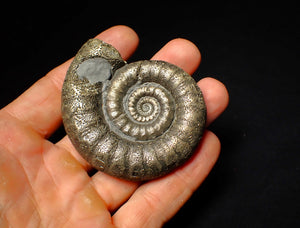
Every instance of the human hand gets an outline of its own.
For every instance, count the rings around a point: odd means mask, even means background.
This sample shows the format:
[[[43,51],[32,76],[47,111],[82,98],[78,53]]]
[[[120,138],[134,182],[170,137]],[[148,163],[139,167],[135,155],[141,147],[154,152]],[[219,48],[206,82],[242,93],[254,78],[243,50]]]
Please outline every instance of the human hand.
[[[161,178],[143,183],[136,183],[118,179],[101,172],[96,172],[91,178],[87,172],[92,169],[73,147],[67,136],[54,144],[46,139],[61,125],[61,89],[65,75],[71,60],[70,60],[51,71],[37,82],[17,99],[0,111],[0,227],[146,227],[159,227],[173,216],[199,186],[211,170],[218,157],[220,149],[220,143],[217,137],[211,132],[206,130],[200,143],[191,159],[181,167],[173,172]],[[200,53],[193,43],[183,39],[173,39],[154,55],[153,59],[162,60],[172,63],[184,69],[187,73],[191,74],[197,69],[201,59]],[[212,78],[205,78],[197,82],[203,93],[207,108],[207,121],[208,125],[220,115],[226,107],[228,102],[228,96],[227,91],[223,84]],[[134,31],[125,26],[115,26],[103,32],[96,37],[112,45],[118,49],[124,59],[128,59],[135,50],[138,44],[138,38]]]

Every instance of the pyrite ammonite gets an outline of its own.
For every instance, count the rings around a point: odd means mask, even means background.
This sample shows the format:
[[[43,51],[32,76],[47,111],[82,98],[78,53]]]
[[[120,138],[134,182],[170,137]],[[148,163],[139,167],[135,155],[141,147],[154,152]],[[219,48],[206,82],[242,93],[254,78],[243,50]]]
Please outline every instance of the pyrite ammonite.
[[[90,39],[84,44],[75,57],[67,72],[62,91],[62,116],[65,129],[72,143],[79,153],[95,168],[106,173],[119,178],[136,181],[147,180],[159,177],[168,173],[181,165],[190,158],[204,131],[206,119],[206,108],[201,91],[192,77],[175,65],[162,61],[140,61],[128,64],[122,59],[118,51],[112,46],[98,39]]]

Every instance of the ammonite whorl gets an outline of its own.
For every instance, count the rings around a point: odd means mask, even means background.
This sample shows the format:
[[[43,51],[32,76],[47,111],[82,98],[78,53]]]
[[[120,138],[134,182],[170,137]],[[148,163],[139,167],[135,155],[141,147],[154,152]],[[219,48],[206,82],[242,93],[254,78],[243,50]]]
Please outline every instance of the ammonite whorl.
[[[206,109],[202,94],[193,78],[176,66],[163,61],[140,61],[128,64],[123,60],[117,50],[112,46],[97,39],[91,39],[79,50],[68,71],[62,88],[62,115],[65,129],[70,139],[77,150],[94,168],[120,178],[137,181],[153,179],[165,175],[184,163],[191,156],[203,133],[206,119]]]

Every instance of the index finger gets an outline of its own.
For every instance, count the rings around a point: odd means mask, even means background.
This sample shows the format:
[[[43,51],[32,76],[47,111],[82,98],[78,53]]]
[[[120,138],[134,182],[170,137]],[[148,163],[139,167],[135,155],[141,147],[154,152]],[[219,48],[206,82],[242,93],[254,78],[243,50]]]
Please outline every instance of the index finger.
[[[61,123],[61,88],[68,68],[72,60],[72,58],[61,65],[52,70],[44,77],[39,80],[18,98],[2,110],[5,111],[14,117],[23,122],[44,137],[51,135],[58,127]],[[124,59],[127,59],[135,50],[138,44],[138,36],[132,29],[126,26],[115,26],[106,30],[97,36],[96,37],[116,47]]]

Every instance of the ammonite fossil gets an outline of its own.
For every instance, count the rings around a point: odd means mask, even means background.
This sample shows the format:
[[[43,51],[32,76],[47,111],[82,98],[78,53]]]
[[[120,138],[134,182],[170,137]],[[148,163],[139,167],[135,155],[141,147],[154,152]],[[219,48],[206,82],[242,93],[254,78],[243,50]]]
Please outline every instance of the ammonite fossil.
[[[80,154],[95,168],[116,177],[136,181],[147,180],[159,177],[168,173],[181,165],[191,156],[203,133],[206,119],[206,108],[202,94],[194,79],[180,68],[164,61],[140,61],[128,64],[123,60],[117,50],[112,46],[98,39],[91,39],[84,44],[75,57],[67,72],[62,91],[62,115],[65,129],[71,141]]]

